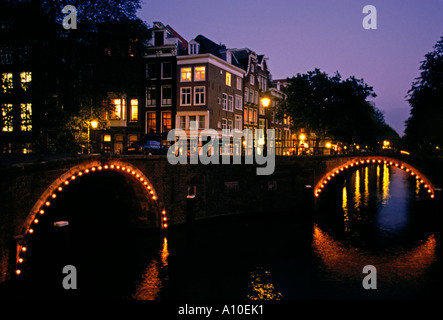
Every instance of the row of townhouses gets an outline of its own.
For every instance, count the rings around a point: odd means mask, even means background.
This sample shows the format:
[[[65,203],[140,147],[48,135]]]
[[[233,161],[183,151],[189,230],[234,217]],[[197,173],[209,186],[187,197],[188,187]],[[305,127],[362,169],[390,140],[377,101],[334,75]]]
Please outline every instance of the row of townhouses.
[[[94,115],[88,125],[88,140],[87,151],[106,153],[123,153],[128,145],[154,139],[166,144],[168,132],[172,129],[182,129],[189,133],[193,130],[214,129],[222,136],[231,134],[234,130],[253,129],[275,129],[276,155],[293,154],[296,141],[291,133],[289,119],[277,117],[278,103],[285,98],[278,81],[272,81],[267,57],[247,48],[228,48],[201,35],[189,41],[180,36],[173,28],[160,22],[155,22],[149,30],[152,34],[147,50],[137,57],[129,51],[127,58],[136,60],[135,83],[130,86],[125,82],[107,93],[108,104],[113,108],[101,115],[97,121],[108,125],[91,126]],[[63,109],[57,91],[61,78],[52,76],[40,67],[45,64],[34,59],[33,53],[41,49],[43,41],[35,34],[24,29],[19,40],[15,29],[13,38],[8,38],[8,31],[14,27],[7,17],[2,17],[0,51],[0,69],[2,84],[0,93],[1,113],[1,123],[0,141],[2,153],[22,153],[35,152],[37,145],[44,144],[50,150],[51,137],[56,134],[44,130],[52,109]],[[111,46],[105,50],[108,56],[115,55]],[[265,106],[262,102],[264,97],[270,99],[270,106]],[[82,82],[89,78],[86,71]]]

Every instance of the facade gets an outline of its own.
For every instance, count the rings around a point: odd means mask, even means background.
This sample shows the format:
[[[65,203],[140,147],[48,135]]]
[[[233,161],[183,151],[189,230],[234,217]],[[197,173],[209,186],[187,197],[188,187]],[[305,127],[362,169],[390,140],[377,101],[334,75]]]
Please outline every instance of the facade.
[[[233,130],[243,131],[243,85],[244,71],[240,68],[222,58],[226,52],[225,48],[200,35],[189,42],[188,55],[177,57],[178,73],[178,85],[177,94],[179,98],[179,104],[177,108],[176,121],[177,127],[186,131],[191,138],[191,129],[200,131],[206,129],[213,129],[217,131],[219,136],[232,136]],[[232,146],[221,152],[228,153],[232,152]],[[198,147],[202,146],[201,139]]]
[[[178,78],[177,65],[177,56],[187,53],[188,43],[179,34],[169,26],[165,26],[160,22],[154,22],[153,28],[151,29],[152,35],[151,41],[144,58],[146,76],[144,85],[145,95],[144,103],[142,108],[144,121],[143,132],[145,139],[166,140],[168,131],[176,127],[176,115],[178,102],[177,93]]]

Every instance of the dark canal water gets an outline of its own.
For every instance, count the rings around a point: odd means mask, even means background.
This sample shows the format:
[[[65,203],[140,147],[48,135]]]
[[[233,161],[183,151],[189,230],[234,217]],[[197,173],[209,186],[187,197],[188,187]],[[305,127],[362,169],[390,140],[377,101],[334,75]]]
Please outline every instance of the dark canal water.
[[[431,198],[402,170],[384,165],[372,165],[338,177],[329,184],[319,198],[314,212],[272,213],[243,216],[239,215],[202,221],[192,226],[183,226],[169,229],[167,233],[131,230],[129,220],[131,208],[128,204],[134,195],[123,177],[109,173],[84,178],[72,185],[70,191],[62,193],[40,224],[29,246],[27,276],[11,285],[11,296],[70,299],[101,299],[148,300],[189,299],[236,299],[247,300],[272,299],[441,299],[442,241],[436,220],[438,214]],[[62,286],[64,265],[74,265],[77,271],[77,290],[64,290]],[[367,290],[362,287],[364,265],[374,265],[377,271],[377,289]],[[68,220],[70,225],[63,228],[54,228],[53,221]]]

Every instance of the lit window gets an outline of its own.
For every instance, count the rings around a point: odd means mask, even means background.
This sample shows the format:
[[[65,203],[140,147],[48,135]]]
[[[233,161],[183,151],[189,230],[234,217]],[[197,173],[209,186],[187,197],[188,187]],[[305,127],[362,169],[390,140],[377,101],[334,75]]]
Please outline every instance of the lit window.
[[[181,68],[181,81],[183,82],[188,81],[192,81],[192,68]]]
[[[201,67],[195,67],[195,78],[194,76],[195,81],[204,81],[205,79],[205,67],[203,66]]]
[[[194,104],[197,105],[201,105],[205,104],[205,87],[196,87],[194,90]]]
[[[131,102],[131,121],[138,121],[138,99],[131,99],[130,104]]]
[[[31,103],[21,103],[21,131],[32,131],[32,118],[31,120],[32,114],[32,107]]]
[[[246,106],[244,109],[244,115],[243,115],[245,123],[248,123],[248,109]]]
[[[162,104],[163,106],[167,105],[171,105],[172,103],[172,89],[171,85],[165,85],[163,86],[162,87]]]
[[[162,132],[164,132],[165,133],[170,131],[172,127],[172,123],[171,112],[162,112]]]
[[[249,109],[249,117],[248,119],[250,120],[248,120],[250,124],[254,123],[253,113],[254,111],[253,109]]]
[[[32,79],[32,73],[30,72],[21,72],[20,75],[21,82],[21,86],[24,91],[27,91],[30,87],[30,86]]]
[[[111,135],[104,135],[103,140],[105,142],[111,142]]]
[[[231,86],[231,74],[228,72],[226,72],[226,84],[227,86]]]
[[[12,132],[13,130],[13,105],[11,104],[3,104],[1,105],[2,113],[2,123],[3,121],[2,130],[4,132]]]
[[[191,105],[191,88],[181,88],[181,105]]]
[[[156,133],[156,113],[154,112],[147,112],[146,115],[146,133]]]
[[[125,120],[125,114],[126,104],[126,100],[124,99],[111,99],[111,105],[113,108],[113,110],[109,112],[109,120]]]
[[[11,73],[2,73],[2,89],[3,93],[7,93],[12,91],[11,90],[13,89],[13,74]]]

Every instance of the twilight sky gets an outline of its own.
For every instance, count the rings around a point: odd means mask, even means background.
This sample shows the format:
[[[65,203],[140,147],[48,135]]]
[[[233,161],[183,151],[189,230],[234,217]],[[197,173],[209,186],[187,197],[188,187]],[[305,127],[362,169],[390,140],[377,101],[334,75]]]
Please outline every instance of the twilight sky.
[[[378,108],[384,112],[386,121],[402,136],[404,128],[404,122],[409,116],[410,109],[405,97],[415,78],[419,76],[420,63],[443,34],[443,0],[274,0],[270,1],[248,0],[143,0],[142,8],[138,12],[138,16],[150,25],[156,20],[168,24],[189,41],[201,34],[218,43],[222,43],[231,48],[249,48],[259,54],[264,54],[269,58],[268,62],[273,79],[286,78],[318,68],[332,76],[337,70],[344,79],[352,75],[363,80],[372,87],[378,96],[373,100]],[[362,13],[364,5],[374,5],[377,11],[377,30],[367,30],[363,28],[362,21],[367,14]]]

